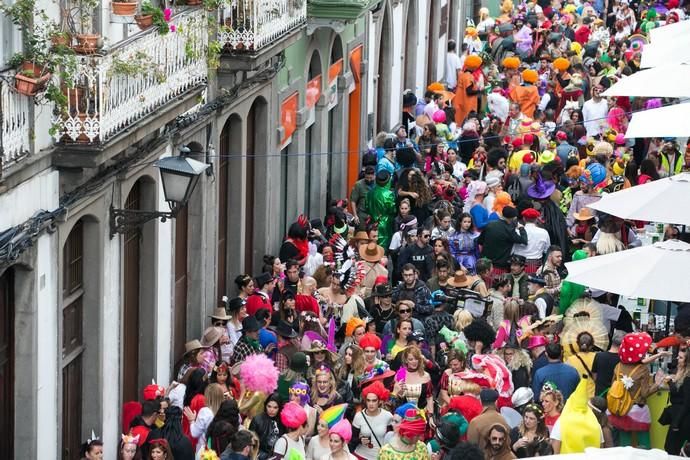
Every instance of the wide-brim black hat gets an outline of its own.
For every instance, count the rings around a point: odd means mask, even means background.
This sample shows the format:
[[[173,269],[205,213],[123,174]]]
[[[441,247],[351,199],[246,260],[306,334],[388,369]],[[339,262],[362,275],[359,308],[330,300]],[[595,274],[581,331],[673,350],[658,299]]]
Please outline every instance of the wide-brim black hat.
[[[291,325],[282,319],[278,324],[269,328],[280,336],[284,338],[294,338],[298,336],[298,333],[290,326]]]

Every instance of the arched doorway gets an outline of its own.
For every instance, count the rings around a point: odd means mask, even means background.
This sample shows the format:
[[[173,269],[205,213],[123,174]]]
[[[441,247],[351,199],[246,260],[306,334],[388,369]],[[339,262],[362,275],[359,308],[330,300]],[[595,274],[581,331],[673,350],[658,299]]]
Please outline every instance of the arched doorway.
[[[313,80],[322,75],[321,57],[317,49],[312,54],[310,59],[307,77],[308,84],[306,90],[307,106],[313,104],[310,109],[314,115],[314,120],[305,130],[306,151],[305,164],[306,178],[305,176],[304,199],[305,206],[303,212],[308,215],[311,215],[313,205],[318,206],[319,196],[313,197],[314,193],[318,188],[313,182],[321,177],[321,173],[319,170],[319,162],[312,155],[321,153],[321,149],[319,145],[320,135],[320,125],[315,114],[315,105],[318,98],[317,94],[320,93],[321,88],[316,86],[323,82]]]
[[[265,215],[265,218],[255,219],[257,203],[257,193],[259,193],[255,186],[258,165],[273,161],[273,157],[267,159],[267,139],[266,132],[268,121],[268,102],[262,97],[256,97],[248,113],[246,123],[246,158],[245,187],[244,191],[245,199],[243,206],[246,211],[244,226],[244,272],[253,274],[253,267],[264,254],[258,255],[258,248],[254,239],[254,235],[265,235],[266,225],[265,219],[270,219],[271,215]],[[268,200],[259,203],[262,210],[266,211]],[[265,189],[260,191],[265,194]]]
[[[334,198],[334,193],[340,193],[342,188],[342,182],[341,178],[344,171],[342,150],[343,142],[343,113],[344,109],[340,94],[338,94],[337,82],[338,76],[342,73],[343,63],[343,46],[340,36],[336,35],[331,47],[329,72],[327,76],[328,80],[327,85],[331,91],[335,91],[335,94],[331,95],[337,105],[330,107],[328,113],[328,148],[327,163],[328,171],[326,189],[327,204]],[[336,73],[334,72],[339,68],[341,69]]]
[[[418,35],[418,28],[419,19],[417,16],[417,0],[410,0],[408,8],[406,24],[405,46],[404,63],[405,61],[404,74],[404,89],[410,89],[414,92],[416,89],[416,74]]]
[[[13,268],[8,268],[0,277],[0,434],[0,450],[6,458],[14,458],[14,421],[15,391],[14,387],[15,379],[15,337],[14,272]]]
[[[155,239],[155,229],[156,221],[151,221],[138,228],[130,229],[124,233],[122,242],[123,252],[122,335],[123,401],[138,400],[138,389],[154,377],[156,356],[149,351],[155,349],[155,314],[156,266],[155,245],[150,243]],[[124,208],[132,210],[155,210],[156,183],[149,177],[142,177],[136,181],[130,190],[125,201]]]
[[[231,248],[229,244],[238,242],[239,238],[229,239],[229,216],[231,205],[231,183],[239,184],[241,179],[241,157],[232,158],[233,154],[241,153],[242,123],[240,116],[236,114],[232,114],[225,123],[221,132],[219,146],[219,157],[217,165],[218,201],[217,255],[217,281],[216,300],[220,300],[224,294],[231,298],[228,286],[229,256],[232,253],[239,256],[239,248]],[[239,192],[232,195],[236,201],[242,200]],[[242,214],[236,213],[236,217]],[[234,256],[233,260],[239,258]]]
[[[391,17],[388,5],[386,5],[381,20],[381,30],[377,74],[377,85],[376,128],[377,132],[390,130],[390,123],[392,80],[393,54],[392,45],[393,43]]]

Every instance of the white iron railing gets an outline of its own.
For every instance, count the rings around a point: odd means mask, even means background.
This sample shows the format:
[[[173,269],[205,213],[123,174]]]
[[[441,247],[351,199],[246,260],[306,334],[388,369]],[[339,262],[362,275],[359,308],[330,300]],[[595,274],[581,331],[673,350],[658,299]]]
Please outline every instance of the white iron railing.
[[[0,111],[1,127],[0,134],[2,149],[2,165],[3,169],[18,161],[29,153],[30,149],[29,143],[30,139],[31,124],[29,108],[30,98],[15,91],[10,81],[4,80],[0,80]]]
[[[220,41],[227,47],[233,50],[254,52],[273,42],[299,26],[305,24],[307,20],[307,0],[231,0],[230,5],[221,10],[222,23],[223,27],[219,33]]]
[[[206,81],[208,73],[206,51],[208,43],[208,19],[203,8],[186,9],[171,19],[170,24],[176,26],[176,31],[160,36],[155,26],[110,49],[105,56],[82,56],[73,83],[74,88],[68,90],[68,106],[66,111],[55,120],[57,128],[55,136],[57,142],[103,143],[190,89]]]

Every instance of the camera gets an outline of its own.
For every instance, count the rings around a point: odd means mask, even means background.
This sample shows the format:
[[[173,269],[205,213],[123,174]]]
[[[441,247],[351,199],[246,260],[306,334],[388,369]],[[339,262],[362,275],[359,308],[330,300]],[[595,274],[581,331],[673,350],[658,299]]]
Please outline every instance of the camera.
[[[463,288],[447,288],[445,292],[435,291],[432,295],[432,302],[446,303],[450,306],[449,313],[453,313],[459,308],[468,310],[475,318],[483,317],[485,313],[489,311],[491,300],[482,298],[480,294],[471,290]]]

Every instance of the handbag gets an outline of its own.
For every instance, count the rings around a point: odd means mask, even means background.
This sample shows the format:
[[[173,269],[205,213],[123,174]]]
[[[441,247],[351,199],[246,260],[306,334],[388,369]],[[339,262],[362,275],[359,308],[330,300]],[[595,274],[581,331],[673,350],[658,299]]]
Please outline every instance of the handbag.
[[[666,406],[659,417],[658,422],[662,425],[666,426],[671,425],[673,419],[672,415],[671,406]]]

